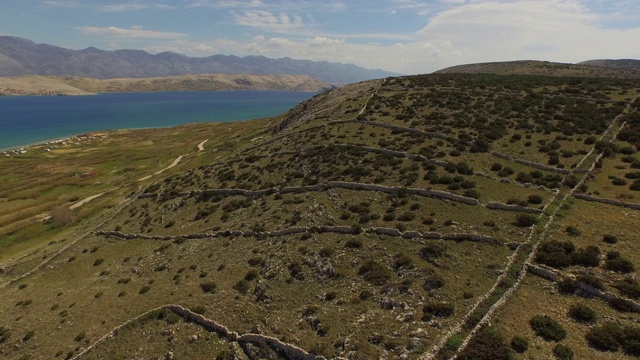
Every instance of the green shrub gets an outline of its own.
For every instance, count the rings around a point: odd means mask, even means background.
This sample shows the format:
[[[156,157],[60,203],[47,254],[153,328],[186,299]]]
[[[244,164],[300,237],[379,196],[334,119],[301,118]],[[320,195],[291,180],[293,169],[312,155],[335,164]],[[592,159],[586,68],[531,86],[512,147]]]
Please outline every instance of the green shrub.
[[[31,330],[30,330],[23,336],[22,341],[25,342],[29,340],[34,337],[35,331]]]
[[[443,244],[436,242],[428,243],[419,251],[419,256],[424,259],[428,261],[433,261],[433,260],[442,256],[445,254],[445,247]]]
[[[556,341],[558,342],[562,340],[566,337],[566,332],[560,323],[559,323],[550,317],[546,315],[536,315],[530,319],[530,325],[536,335],[541,337],[547,341]]]
[[[239,281],[233,286],[234,291],[235,290],[236,290],[242,294],[246,294],[248,291],[250,286],[248,281],[244,279],[243,279]]]
[[[262,257],[256,256],[258,257],[253,257],[247,260],[247,262],[250,266],[254,266],[255,267],[264,265],[265,261]]]
[[[255,279],[259,276],[259,272],[258,271],[254,269],[250,269],[245,275],[244,279],[248,281],[251,281]]]
[[[544,200],[542,196],[538,195],[530,195],[527,200],[530,204],[542,204],[543,200]]]
[[[104,261],[104,259],[103,258],[99,258],[94,261],[93,266],[97,266],[101,265]]]
[[[216,292],[217,286],[218,285],[214,282],[212,281],[208,281],[203,283],[202,283],[199,285],[203,292],[206,293],[212,294]]]
[[[559,360],[572,360],[574,355],[574,354],[571,348],[563,344],[556,344],[553,350],[554,357]]]
[[[572,257],[576,247],[570,242],[562,242],[555,240],[551,240],[542,242],[536,255],[536,261],[539,263],[558,268],[562,268],[572,265]]]
[[[492,328],[487,327],[475,335],[470,341],[466,348],[462,351],[458,357],[458,359],[465,360],[510,360],[511,358],[509,348],[504,340],[497,331]]]
[[[528,344],[528,339],[525,338],[521,336],[514,336],[510,344],[512,349],[518,353],[524,353],[528,348],[529,342]]]
[[[581,234],[581,232],[574,226],[571,225],[566,227],[565,231],[568,235],[573,236],[580,236]]]
[[[9,329],[4,327],[0,326],[0,344],[4,343],[5,342],[11,337],[11,333]]]
[[[393,269],[397,271],[401,269],[411,269],[413,266],[413,261],[411,258],[404,254],[396,254],[393,259]]]
[[[362,248],[362,240],[358,239],[350,239],[345,243],[345,247],[354,249],[358,249]]]
[[[517,214],[515,220],[515,225],[519,227],[530,227],[536,225],[538,221],[537,217],[533,215],[529,214]]]
[[[617,288],[620,292],[622,294],[633,299],[640,299],[640,283],[632,277],[626,277],[625,279],[615,282],[614,287]]]
[[[606,290],[604,283],[596,275],[586,274],[582,274],[577,277],[577,281],[592,287],[599,290],[604,291]]]
[[[618,242],[618,240],[616,236],[615,235],[607,234],[603,236],[603,242],[611,244],[614,244]]]
[[[146,293],[150,290],[150,286],[144,286],[139,290],[139,294],[144,294]]]
[[[578,322],[583,323],[590,323],[588,324],[594,323],[597,319],[597,315],[595,311],[589,307],[583,304],[573,304],[569,309],[568,316]]]
[[[423,283],[423,288],[428,291],[429,291],[441,288],[445,285],[445,281],[443,277],[438,274],[433,270],[429,269],[427,272],[424,284]]]
[[[619,252],[615,251],[612,251],[607,253],[604,266],[605,269],[625,274],[630,273],[635,271],[635,267],[631,261],[621,256]]]
[[[623,335],[623,328],[618,324],[607,322],[598,327],[591,328],[585,336],[585,338],[590,346],[601,351],[609,351],[614,352],[618,350],[620,346],[618,339],[622,339]]]
[[[600,261],[600,249],[596,246],[586,246],[588,247],[578,249],[572,256],[572,264],[587,267],[595,267],[599,265]]]
[[[324,247],[326,248],[322,248],[319,252],[319,255],[322,257],[327,258],[331,257],[335,252],[336,251],[332,248]]]
[[[391,277],[390,270],[386,267],[373,260],[368,260],[360,266],[358,271],[358,275],[363,277],[364,280],[374,285],[383,285],[389,281]]]
[[[446,302],[439,303],[432,303],[428,304],[423,307],[423,314],[422,321],[428,321],[435,317],[441,318],[445,318],[449,317],[454,314],[455,310],[454,305]]]

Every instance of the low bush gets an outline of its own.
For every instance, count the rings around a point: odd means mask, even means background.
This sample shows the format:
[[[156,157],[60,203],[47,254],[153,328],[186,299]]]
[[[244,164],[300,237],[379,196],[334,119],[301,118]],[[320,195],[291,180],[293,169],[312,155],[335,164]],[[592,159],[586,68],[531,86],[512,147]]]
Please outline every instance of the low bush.
[[[434,317],[442,318],[446,318],[454,314],[455,308],[453,304],[444,302],[440,303],[432,303],[428,304],[423,307],[423,314],[422,321],[430,321]]]
[[[574,354],[571,348],[570,347],[563,344],[556,344],[553,350],[554,357],[559,360],[572,360],[574,356]]]
[[[598,327],[592,327],[585,336],[585,338],[590,346],[601,351],[609,351],[613,352],[618,351],[620,344],[618,339],[622,339],[623,335],[623,328],[619,325],[611,322],[607,322]]]
[[[587,267],[595,267],[599,265],[600,261],[600,249],[596,246],[586,246],[588,247],[578,249],[572,256],[572,264]]]
[[[556,341],[558,342],[562,340],[566,337],[566,332],[560,323],[559,323],[550,317],[546,315],[536,315],[530,319],[530,325],[536,335],[541,337],[547,341]]]
[[[514,336],[510,344],[512,349],[516,352],[521,354],[525,352],[528,348],[529,342],[528,344],[528,339],[525,338],[521,336]]]
[[[614,244],[618,242],[618,240],[616,236],[615,235],[607,234],[603,236],[603,242],[611,244]]]
[[[425,260],[430,261],[440,257],[445,254],[445,247],[442,243],[432,242],[434,243],[429,243],[422,248],[419,252],[419,256]]]
[[[544,241],[540,246],[536,255],[536,261],[539,263],[558,268],[563,268],[572,265],[572,256],[575,250],[573,243],[567,241],[563,242],[555,240],[551,240],[549,241]]]
[[[386,266],[382,265],[377,262],[373,260],[368,260],[360,266],[358,271],[358,275],[363,277],[364,280],[374,285],[383,285],[389,281],[391,277],[390,270]]]
[[[425,290],[429,291],[441,288],[445,285],[445,281],[443,277],[438,274],[433,270],[429,269],[427,272],[423,287]]]
[[[251,281],[255,279],[259,276],[259,272],[258,271],[254,269],[250,269],[245,275],[244,279],[248,281]]]
[[[362,248],[362,240],[358,239],[350,239],[345,243],[345,247],[354,249],[358,249]]]
[[[640,283],[632,277],[626,277],[625,279],[615,282],[614,287],[618,289],[622,295],[626,296],[633,299],[640,299]]]
[[[202,283],[199,285],[203,292],[206,293],[212,294],[216,292],[217,286],[218,285],[214,282],[212,281],[208,281],[203,283]]]
[[[597,319],[597,315],[595,311],[589,307],[583,304],[573,304],[569,309],[568,316],[578,322],[590,324],[595,322]]]
[[[530,204],[542,204],[543,200],[544,200],[542,196],[538,195],[530,195],[527,200]]]
[[[512,359],[509,348],[502,336],[495,330],[493,328],[487,327],[475,335],[470,341],[466,348],[462,350],[458,358],[462,360],[508,360]]]
[[[536,216],[529,214],[517,214],[515,220],[515,225],[519,227],[530,227],[536,225],[538,220]]]
[[[631,261],[621,256],[619,252],[615,251],[612,251],[607,253],[604,266],[605,269],[625,274],[630,273],[635,271],[635,267]]]

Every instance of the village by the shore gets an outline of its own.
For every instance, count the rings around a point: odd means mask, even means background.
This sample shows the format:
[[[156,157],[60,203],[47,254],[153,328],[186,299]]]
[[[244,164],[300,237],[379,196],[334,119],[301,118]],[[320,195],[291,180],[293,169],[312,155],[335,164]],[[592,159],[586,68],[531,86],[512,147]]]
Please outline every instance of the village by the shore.
[[[35,149],[42,150],[46,152],[50,152],[55,149],[75,145],[80,145],[85,144],[97,138],[104,138],[108,135],[105,131],[100,133],[85,133],[64,138],[47,141],[30,145],[28,145],[17,148],[8,149],[0,152],[0,156],[9,157],[27,154],[30,150]]]

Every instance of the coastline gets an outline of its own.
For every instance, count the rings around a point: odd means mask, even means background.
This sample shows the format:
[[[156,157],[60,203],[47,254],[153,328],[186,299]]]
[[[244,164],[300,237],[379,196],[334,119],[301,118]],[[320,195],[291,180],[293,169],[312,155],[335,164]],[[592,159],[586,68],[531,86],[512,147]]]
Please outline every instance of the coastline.
[[[1,109],[0,126],[4,130],[0,138],[0,154],[21,148],[41,146],[53,141],[66,139],[88,133],[122,129],[137,129],[166,128],[184,124],[207,122],[232,122],[277,116],[318,93],[312,92],[296,92],[277,90],[265,91],[177,92],[127,93],[106,93],[101,96],[43,97],[12,97],[0,98]]]

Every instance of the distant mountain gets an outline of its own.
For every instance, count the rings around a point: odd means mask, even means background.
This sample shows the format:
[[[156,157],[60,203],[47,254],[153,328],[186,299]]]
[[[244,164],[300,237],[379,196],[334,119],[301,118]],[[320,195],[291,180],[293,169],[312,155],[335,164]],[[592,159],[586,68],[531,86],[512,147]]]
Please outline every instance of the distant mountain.
[[[640,71],[640,60],[632,59],[597,59],[593,60],[584,61],[577,64],[584,65],[603,67],[623,69],[636,70]]]
[[[126,50],[106,51],[91,47],[81,50],[73,50],[45,44],[37,44],[29,40],[16,37],[0,36],[0,76],[44,75],[49,76],[78,76],[104,79],[158,77],[194,74],[262,74],[307,75],[331,84],[342,84],[399,75],[388,71],[368,69],[351,64],[332,63],[324,61],[296,60],[289,58],[272,59],[262,56],[249,56],[245,57],[218,55],[202,58],[195,58],[171,52],[166,52],[154,55],[141,50]]]
[[[503,75],[535,75],[558,76],[595,77],[640,78],[640,67],[637,68],[620,66],[616,67],[610,66],[606,67],[600,66],[596,66],[587,62],[575,64],[550,62],[546,61],[522,60],[518,61],[494,62],[460,65],[451,67],[436,71],[435,74],[459,73],[473,74],[484,73]],[[599,61],[615,61],[613,60],[596,60]]]

